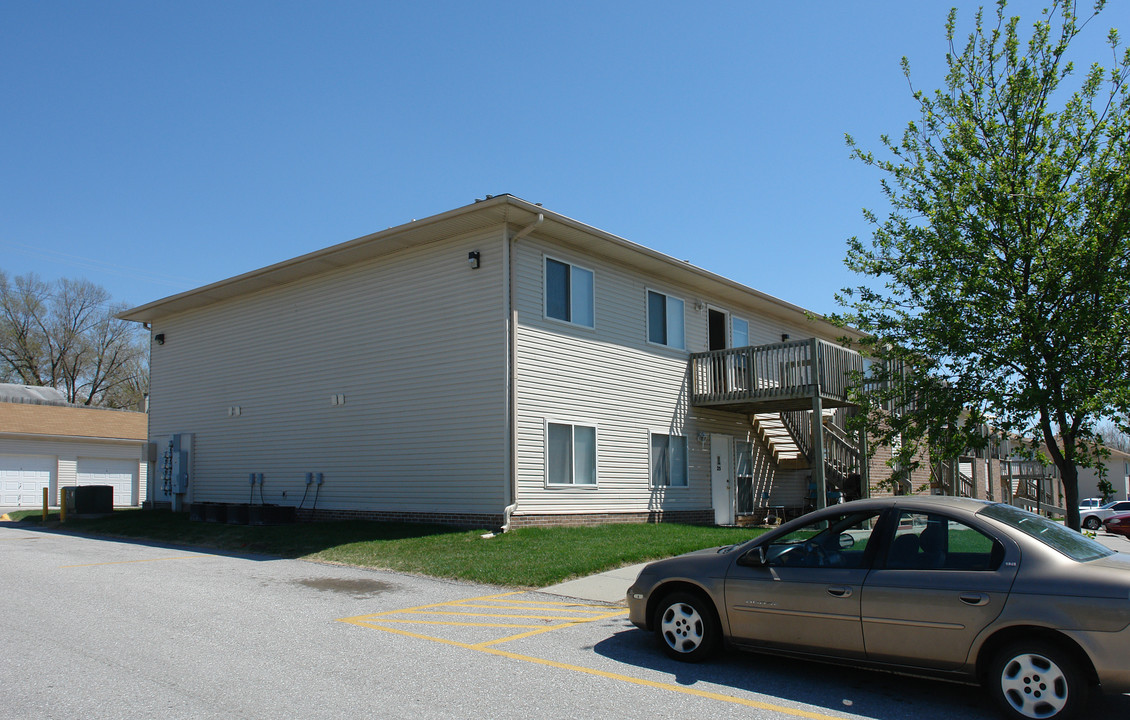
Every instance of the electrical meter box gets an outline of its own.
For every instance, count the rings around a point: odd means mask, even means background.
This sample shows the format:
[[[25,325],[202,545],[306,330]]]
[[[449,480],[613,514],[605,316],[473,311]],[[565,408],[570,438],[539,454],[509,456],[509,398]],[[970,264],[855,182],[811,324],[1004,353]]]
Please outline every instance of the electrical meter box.
[[[193,435],[188,433],[170,435],[167,449],[168,457],[168,472],[167,480],[170,492],[176,495],[182,495],[188,492],[191,470]]]

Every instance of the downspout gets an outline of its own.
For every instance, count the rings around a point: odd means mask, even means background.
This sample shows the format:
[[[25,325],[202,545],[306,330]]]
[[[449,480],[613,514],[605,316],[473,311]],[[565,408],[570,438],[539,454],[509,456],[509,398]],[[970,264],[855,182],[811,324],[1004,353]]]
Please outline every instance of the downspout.
[[[501,529],[504,533],[510,530],[512,513],[516,510],[518,502],[518,481],[517,400],[516,384],[517,380],[517,338],[518,324],[516,266],[516,242],[525,237],[544,221],[544,214],[539,213],[536,220],[509,238],[507,252],[507,269],[509,293],[508,298],[509,320],[508,330],[509,372],[508,384],[510,471],[510,502],[504,510],[504,522]]]

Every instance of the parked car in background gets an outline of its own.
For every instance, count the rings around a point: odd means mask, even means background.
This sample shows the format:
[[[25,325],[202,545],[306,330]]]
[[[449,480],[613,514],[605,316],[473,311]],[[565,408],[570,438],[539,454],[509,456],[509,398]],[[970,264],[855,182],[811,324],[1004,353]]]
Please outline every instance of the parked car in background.
[[[1080,517],[1082,527],[1090,530],[1097,530],[1105,519],[1119,513],[1130,512],[1130,500],[1122,500],[1120,501],[1113,501],[1099,507],[1086,510],[1080,509]]]
[[[724,643],[743,649],[837,662],[928,677],[982,684],[1008,717],[1025,720],[1069,718],[1082,711],[1094,686],[1111,693],[1130,693],[1130,665],[1124,658],[1130,643],[1130,554],[1117,553],[1059,523],[1006,504],[939,496],[904,496],[861,500],[818,510],[742,544],[691,553],[646,565],[628,591],[629,620],[638,627],[654,632],[661,649],[672,658],[693,662],[707,658]]]
[[[1130,513],[1120,513],[1107,518],[1103,522],[1104,529],[1109,533],[1122,535],[1130,538]]]
[[[1094,510],[1104,505],[1103,498],[1097,497],[1093,497],[1091,498],[1086,498],[1081,500],[1079,504],[1079,509],[1081,514],[1088,510]]]

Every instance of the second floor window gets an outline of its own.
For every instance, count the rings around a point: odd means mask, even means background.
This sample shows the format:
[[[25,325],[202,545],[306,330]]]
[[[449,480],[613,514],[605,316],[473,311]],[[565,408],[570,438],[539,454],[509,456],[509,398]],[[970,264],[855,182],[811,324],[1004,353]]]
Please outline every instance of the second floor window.
[[[545,262],[545,313],[547,317],[588,327],[594,327],[594,284],[592,271],[546,257]]]
[[[679,349],[685,349],[684,326],[684,304],[683,300],[649,290],[647,311],[648,317],[648,342]]]
[[[749,324],[746,320],[732,316],[731,324],[732,328],[731,332],[732,336],[732,342],[731,347],[740,348],[749,346]]]

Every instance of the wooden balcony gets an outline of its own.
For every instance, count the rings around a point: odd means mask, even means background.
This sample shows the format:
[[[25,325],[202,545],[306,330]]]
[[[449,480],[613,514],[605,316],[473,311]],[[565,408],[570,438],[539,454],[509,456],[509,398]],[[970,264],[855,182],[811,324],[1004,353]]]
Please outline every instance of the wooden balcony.
[[[755,413],[812,410],[814,398],[819,397],[824,407],[843,407],[851,404],[848,397],[853,374],[863,371],[862,358],[858,353],[819,339],[809,339],[762,346],[727,349],[693,354],[690,359],[691,405],[743,413]]]

